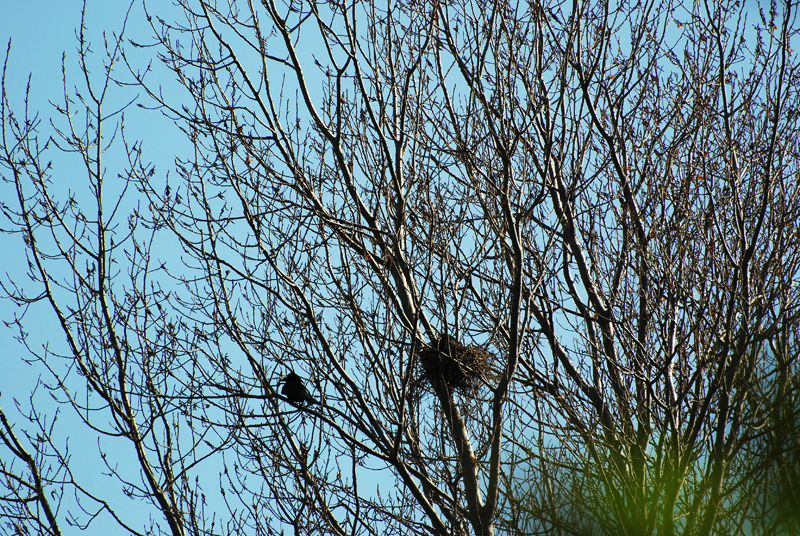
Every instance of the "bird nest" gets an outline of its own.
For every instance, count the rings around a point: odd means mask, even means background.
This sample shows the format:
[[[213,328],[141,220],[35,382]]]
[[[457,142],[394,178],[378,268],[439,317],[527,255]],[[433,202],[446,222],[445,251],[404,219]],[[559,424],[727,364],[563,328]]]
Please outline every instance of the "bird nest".
[[[468,390],[476,390],[480,385],[480,378],[485,379],[490,371],[490,361],[495,356],[482,348],[463,345],[454,338],[448,335],[442,335],[438,341],[434,341],[432,345],[418,352],[421,366],[420,380],[426,380],[437,391],[443,388],[450,392],[455,389]]]

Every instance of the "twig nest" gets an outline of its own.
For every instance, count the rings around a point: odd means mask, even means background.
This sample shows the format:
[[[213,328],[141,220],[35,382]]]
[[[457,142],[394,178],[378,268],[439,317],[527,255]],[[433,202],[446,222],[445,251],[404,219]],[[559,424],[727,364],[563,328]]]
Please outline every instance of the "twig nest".
[[[471,346],[465,346],[449,335],[442,335],[439,339],[418,353],[422,369],[420,379],[426,380],[435,390],[443,388],[449,391],[456,389],[467,390],[476,390],[479,386],[479,379],[486,376],[490,369],[490,359],[494,356],[482,348]]]

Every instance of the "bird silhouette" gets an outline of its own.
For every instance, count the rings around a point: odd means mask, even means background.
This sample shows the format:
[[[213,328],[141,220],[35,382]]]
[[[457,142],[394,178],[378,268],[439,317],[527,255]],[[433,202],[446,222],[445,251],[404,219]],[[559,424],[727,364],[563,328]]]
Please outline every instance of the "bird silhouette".
[[[280,392],[291,402],[298,403],[319,404],[319,402],[313,398],[299,376],[293,372],[291,372],[281,380],[284,384]]]

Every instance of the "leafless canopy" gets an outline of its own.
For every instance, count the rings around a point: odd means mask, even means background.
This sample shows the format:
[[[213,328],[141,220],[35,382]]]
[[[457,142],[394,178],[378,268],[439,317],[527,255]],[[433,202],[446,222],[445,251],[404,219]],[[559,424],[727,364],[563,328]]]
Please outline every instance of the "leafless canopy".
[[[103,77],[86,68],[89,49],[80,31],[85,90],[56,107],[58,133],[47,146],[37,119],[15,115],[4,77],[2,163],[8,231],[21,234],[30,261],[28,282],[3,282],[7,297],[29,309],[13,321],[20,328],[43,303],[56,313],[65,351],[31,349],[57,401],[75,408],[88,432],[123,439],[139,470],[130,475],[102,456],[130,497],[150,505],[152,517],[146,526],[72,478],[57,441],[30,442],[39,457],[27,455],[5,417],[0,435],[14,456],[3,455],[3,519],[22,525],[31,518],[54,534],[66,518],[88,525],[93,511],[107,512],[131,533],[208,534],[665,534],[773,534],[798,530],[800,495],[800,322],[800,97],[798,20],[793,2],[743,6],[736,2],[555,3],[461,2],[218,2],[179,0],[180,18],[146,5],[151,39],[109,39]],[[147,143],[126,139],[121,116],[101,108],[113,77],[140,92],[139,102],[172,118],[190,144],[169,175],[146,162]],[[90,203],[59,195],[61,176],[46,164],[48,150],[79,153],[85,165]],[[278,394],[277,381],[293,369],[321,404],[296,406]],[[84,513],[52,514],[48,490],[59,482],[84,499]],[[111,142],[125,148],[126,164],[100,163]],[[48,423],[45,413],[30,411],[29,422]],[[41,480],[47,466],[61,479]]]

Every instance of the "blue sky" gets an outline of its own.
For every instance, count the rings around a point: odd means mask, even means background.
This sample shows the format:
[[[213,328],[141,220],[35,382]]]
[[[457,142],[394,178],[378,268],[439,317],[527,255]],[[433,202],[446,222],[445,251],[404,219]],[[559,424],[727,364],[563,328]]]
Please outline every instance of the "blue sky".
[[[52,134],[51,117],[62,129],[64,124],[51,103],[63,102],[62,54],[64,55],[69,89],[83,84],[78,65],[76,33],[80,26],[82,2],[74,0],[44,1],[31,0],[24,2],[3,2],[0,20],[0,42],[4,59],[10,38],[11,48],[6,75],[6,88],[12,109],[19,115],[23,110],[26,84],[30,75],[30,114],[38,113],[41,121],[40,134],[43,139]],[[120,512],[125,521],[140,531],[146,521],[146,506],[140,502],[124,500],[117,480],[99,474],[104,468],[98,454],[98,443],[119,457],[110,463],[122,462],[120,470],[136,482],[139,469],[136,465],[125,466],[126,448],[134,455],[131,445],[104,437],[100,440],[80,424],[68,408],[63,408],[56,422],[54,435],[60,448],[72,454],[77,479],[93,493],[111,500],[123,500],[124,510]],[[23,412],[30,407],[29,398],[40,376],[45,382],[51,379],[40,365],[31,366],[24,362],[29,353],[15,338],[16,330],[0,323],[0,344],[3,348],[0,378],[0,405],[15,427],[18,438],[24,441],[24,431],[31,432],[31,427],[19,414],[15,402],[19,403]],[[153,113],[143,114],[133,107],[126,117],[126,126],[132,139],[142,139],[147,156],[164,172],[172,164],[177,150],[174,144],[184,140],[174,136],[174,125]],[[87,8],[87,32],[94,53],[90,65],[95,75],[100,74],[104,55],[103,32],[119,32],[130,3],[89,0]],[[64,337],[49,306],[36,303],[25,325],[30,329],[29,344],[40,349],[46,343],[56,350],[65,349]],[[6,284],[10,281],[35,289],[25,278],[26,266],[22,236],[0,233],[0,247],[3,253],[0,263],[0,274]],[[54,188],[86,191],[86,173],[78,157],[54,153],[49,155],[54,165],[52,177]],[[150,34],[138,2],[133,8],[126,36],[142,39]],[[0,299],[0,319],[7,322],[22,310],[8,300]],[[117,176],[125,162],[112,152],[105,161],[109,178]],[[39,389],[36,398],[39,411],[53,412],[55,408],[44,389]],[[119,529],[101,516],[89,531],[101,534],[106,528],[117,534]],[[14,207],[13,185],[2,183],[0,187],[0,199]],[[112,87],[111,104],[130,99],[130,89]],[[69,529],[64,508],[57,514],[62,530]],[[9,224],[4,217],[0,228],[7,229]],[[71,499],[66,496],[63,507],[71,506]]]
[[[79,70],[76,33],[80,26],[82,2],[74,0],[17,2],[4,7],[0,21],[0,42],[5,53],[7,42],[12,39],[6,82],[10,104],[17,114],[22,113],[26,86],[30,75],[30,113],[39,113],[41,139],[54,133],[49,121],[54,118],[56,127],[64,128],[64,122],[53,106],[63,101],[62,55],[65,56],[68,91],[72,95],[75,85],[82,91],[85,83]],[[118,480],[109,476],[98,454],[98,445],[109,454],[109,462],[132,481],[139,481],[139,470],[132,447],[127,441],[95,436],[79,421],[70,408],[64,407],[58,416],[53,435],[62,451],[68,446],[76,479],[93,493],[115,503],[123,521],[140,531],[145,526],[148,515],[154,515],[156,523],[163,525],[163,518],[143,501],[128,500],[122,494]],[[28,356],[28,350],[15,339],[16,330],[0,324],[3,367],[0,376],[0,405],[14,424],[19,438],[24,440],[24,430],[31,434],[31,427],[16,408],[18,402],[23,413],[30,408],[29,398],[39,379],[52,382],[41,363],[30,365],[23,360]],[[154,162],[159,177],[165,177],[177,154],[188,154],[188,142],[170,121],[156,112],[146,112],[132,106],[124,116],[128,140],[142,141],[145,158]],[[86,32],[94,54],[89,58],[92,75],[99,78],[104,57],[103,32],[119,32],[130,3],[89,1],[87,8]],[[48,304],[41,302],[33,306],[24,326],[32,330],[27,342],[39,351],[46,344],[56,352],[66,353],[65,341],[54,314]],[[26,277],[27,264],[22,236],[0,233],[0,247],[3,251],[0,278],[28,287],[33,294],[39,291]],[[62,194],[67,190],[88,196],[86,172],[79,157],[53,152],[52,186]],[[132,9],[125,36],[139,42],[148,42],[152,32],[143,15],[141,0]],[[123,171],[126,163],[118,142],[103,158],[109,190],[120,185],[112,180]],[[213,505],[218,469],[213,463],[203,465],[204,491]],[[112,87],[106,112],[131,99],[131,88]],[[119,528],[107,517],[101,516],[90,528],[90,533],[119,533]],[[56,407],[46,389],[36,391],[35,407],[46,412],[54,412]],[[9,300],[0,299],[0,320],[9,321],[22,310]],[[141,68],[150,60],[157,62],[153,49],[129,49]],[[15,203],[13,185],[2,183],[0,187],[0,199],[13,207]],[[66,508],[75,506],[68,496],[57,516],[62,528],[66,530]],[[177,248],[167,253],[178,267]],[[115,75],[125,78],[127,70],[120,64]],[[70,387],[85,396],[74,377]],[[158,3],[158,9],[172,9],[168,3]],[[224,514],[226,507],[217,503],[218,511]],[[0,228],[8,229],[8,221],[1,221]],[[170,78],[160,78],[167,86]],[[0,449],[0,458],[8,454]],[[124,223],[125,216],[116,218]]]
[[[49,101],[64,98],[61,68],[62,54],[66,54],[66,64],[75,67],[77,41],[74,34],[80,23],[81,3],[73,0],[59,1],[33,1],[27,2],[5,2],[0,20],[0,38],[4,60],[8,44],[11,39],[11,50],[6,73],[6,88],[12,108],[21,111],[29,75],[31,87],[29,105],[31,112],[38,112],[44,124],[43,129],[48,134],[47,122],[54,110]],[[0,375],[0,404],[8,413],[12,411],[11,397],[25,398],[34,386],[37,375],[20,358],[28,352],[14,340],[15,330],[0,325],[0,339],[5,355],[4,374]],[[0,234],[0,246],[3,252],[1,274],[22,284],[26,266],[21,236]],[[6,300],[0,300],[0,317],[6,322],[18,308]],[[2,188],[4,202],[13,205],[13,191],[5,183]],[[55,317],[45,314],[40,325],[45,326]],[[39,341],[44,340],[43,334],[31,333]],[[104,17],[110,17],[114,14],[107,8]],[[4,229],[8,228],[5,219],[0,225]]]
[[[11,38],[11,49],[6,76],[6,86],[11,106],[17,114],[22,113],[26,86],[30,75],[30,96],[29,107],[31,115],[38,113],[41,121],[40,134],[43,139],[54,133],[49,121],[55,118],[56,126],[64,128],[64,121],[55,112],[52,102],[57,104],[63,100],[62,55],[64,55],[69,89],[84,82],[79,75],[76,32],[80,26],[82,2],[74,0],[33,2],[7,2],[3,7],[3,15],[0,19],[0,40],[4,57]],[[133,109],[126,116],[126,126],[132,139],[143,139],[146,154],[163,171],[171,164],[176,153],[173,143],[180,141],[174,137],[170,122],[152,113],[145,115]],[[37,376],[20,359],[27,351],[13,340],[14,330],[0,326],[0,339],[6,354],[5,374],[0,375],[0,405],[9,409],[11,396],[23,396],[31,390]],[[87,7],[87,33],[92,44],[94,67],[99,74],[103,51],[103,31],[119,31],[129,4],[124,2],[90,2]],[[54,161],[53,183],[55,187],[81,191],[85,186],[85,172],[78,157],[49,154]],[[1,273],[20,283],[24,280],[26,264],[21,236],[0,234],[0,246],[3,252]],[[126,36],[147,36],[150,28],[143,24],[140,3],[134,6]],[[0,318],[7,320],[13,316],[16,306],[5,300],[0,300]],[[115,176],[125,162],[107,158],[105,162],[108,172]],[[111,103],[130,99],[130,92],[112,88]],[[8,185],[2,185],[2,198],[13,206],[13,192]],[[47,320],[55,319],[49,309],[41,308],[44,316],[40,325],[53,327]],[[41,338],[42,334],[32,332],[30,336]],[[2,221],[2,228],[7,228],[7,221]]]
[[[59,102],[63,97],[61,62],[65,53],[67,73],[73,84],[80,84],[75,34],[80,24],[82,2],[74,0],[13,2],[5,0],[0,19],[0,43],[4,57],[8,40],[13,38],[6,81],[12,108],[21,109],[29,73],[31,77],[31,111],[41,113],[43,135],[50,134],[49,119],[54,116],[54,109],[49,101]],[[22,358],[28,353],[14,338],[15,331],[0,324],[0,343],[2,347],[0,377],[0,405],[12,420],[23,424],[11,399],[16,398],[24,407],[42,369],[26,365]],[[184,151],[186,141],[176,133],[170,122],[154,113],[141,114],[134,108],[125,119],[130,139],[142,140],[146,158],[154,161],[160,177],[171,168],[175,155]],[[97,440],[90,433],[70,434],[79,427],[66,410],[59,418],[56,435],[63,440],[69,437],[71,452],[80,454],[81,464],[76,467],[91,484],[93,492],[109,496],[120,495],[119,486],[115,480],[98,477]],[[121,28],[124,16],[130,4],[125,2],[90,0],[87,9],[87,30],[94,47],[96,66],[101,63],[103,48],[102,31],[113,32]],[[0,233],[0,249],[3,253],[0,263],[0,276],[22,283],[26,269],[22,238]],[[40,317],[37,330],[31,333],[31,342],[40,345],[50,340],[57,346],[63,346],[63,335],[58,331],[53,314],[45,304],[39,304],[36,310]],[[57,187],[83,187],[86,181],[79,161],[58,158],[53,176]],[[133,8],[126,35],[137,40],[146,40],[151,31],[142,17],[141,2],[136,3]],[[131,509],[136,503],[126,500],[125,520],[140,529],[142,510]],[[0,300],[0,318],[7,322],[18,309],[9,300]],[[112,178],[122,169],[118,159],[108,158],[105,162]],[[112,102],[122,102],[130,97],[129,90],[113,88]],[[0,199],[11,204],[8,185],[0,184]],[[119,460],[123,461],[130,446],[121,443]],[[158,9],[169,8],[169,2],[158,2]],[[93,532],[100,532],[106,525],[93,525]],[[150,50],[142,52],[142,59],[154,53]],[[40,400],[47,400],[44,392],[39,392]],[[0,228],[7,228],[7,222],[1,221]],[[108,448],[109,440],[104,439],[104,447]]]

